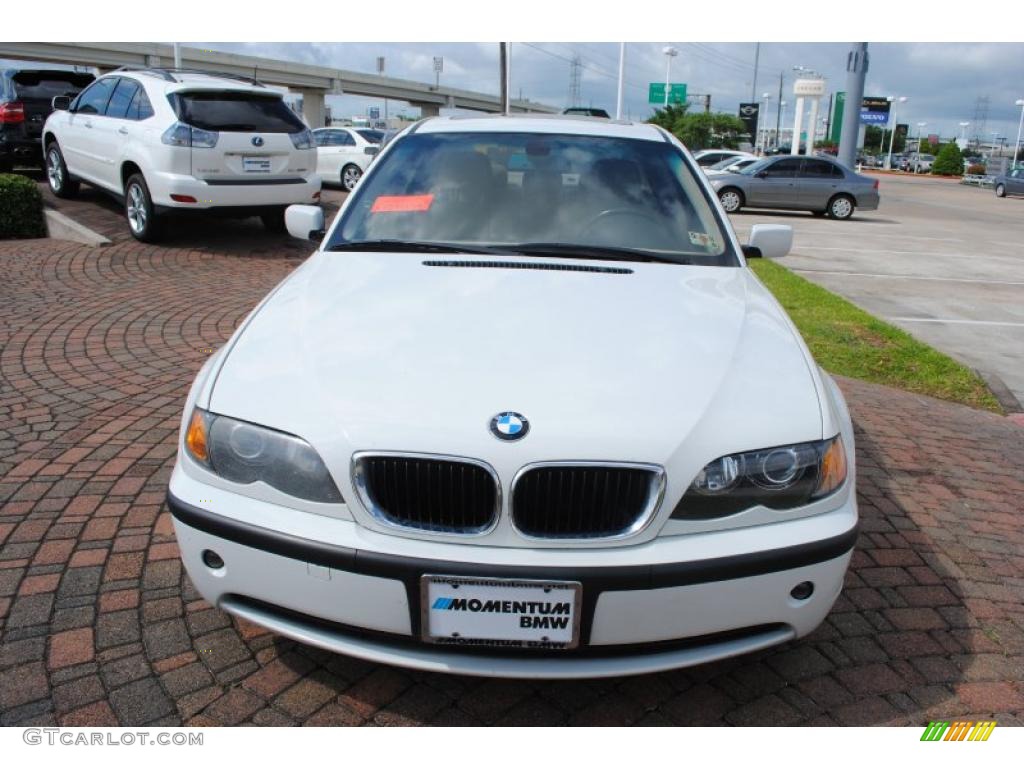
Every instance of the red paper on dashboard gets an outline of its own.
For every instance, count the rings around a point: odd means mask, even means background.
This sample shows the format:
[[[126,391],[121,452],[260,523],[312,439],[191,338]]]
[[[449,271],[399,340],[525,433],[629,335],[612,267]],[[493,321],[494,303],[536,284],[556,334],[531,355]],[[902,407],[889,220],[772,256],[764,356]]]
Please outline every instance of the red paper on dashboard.
[[[371,213],[398,212],[424,212],[430,209],[434,198],[434,194],[424,194],[420,195],[383,195],[376,198],[371,209]]]

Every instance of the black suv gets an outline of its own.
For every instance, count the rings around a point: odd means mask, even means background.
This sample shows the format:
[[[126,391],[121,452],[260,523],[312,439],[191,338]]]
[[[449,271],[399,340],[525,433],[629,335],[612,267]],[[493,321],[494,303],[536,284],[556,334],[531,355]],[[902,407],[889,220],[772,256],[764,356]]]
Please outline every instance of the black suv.
[[[54,96],[74,96],[95,79],[92,74],[65,70],[49,69],[38,70],[18,69],[8,69],[0,73],[0,172],[9,172],[16,165],[42,166],[43,158],[40,136],[43,126],[52,109],[51,103]]]

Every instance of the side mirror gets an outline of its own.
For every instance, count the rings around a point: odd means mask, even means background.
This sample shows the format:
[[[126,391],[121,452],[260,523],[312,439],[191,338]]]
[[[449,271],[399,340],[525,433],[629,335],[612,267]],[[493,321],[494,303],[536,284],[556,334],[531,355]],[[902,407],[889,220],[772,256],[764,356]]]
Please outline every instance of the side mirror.
[[[759,178],[765,178],[768,176],[767,171],[763,170],[756,173],[756,177]]]
[[[372,156],[378,154],[380,150],[380,148],[376,146],[368,146],[364,148],[364,154]]]
[[[286,208],[285,215],[286,228],[290,235],[298,239],[307,240],[318,242],[322,240],[325,234],[325,222],[323,210],[319,206],[303,205],[291,205]]]
[[[71,99],[69,96],[63,95],[55,96],[51,99],[51,106],[54,111],[66,111],[70,108]]]
[[[749,244],[743,248],[746,255],[748,248],[758,250],[757,256],[774,259],[783,257],[789,253],[792,247],[793,239],[793,231],[791,226],[774,224],[757,224],[752,226],[749,238]]]

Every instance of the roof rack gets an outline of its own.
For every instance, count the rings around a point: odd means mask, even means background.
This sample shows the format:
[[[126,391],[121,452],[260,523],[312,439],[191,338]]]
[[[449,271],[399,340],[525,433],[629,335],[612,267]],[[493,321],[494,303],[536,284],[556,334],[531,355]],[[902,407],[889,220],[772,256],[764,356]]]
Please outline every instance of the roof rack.
[[[198,74],[235,80],[266,88],[264,83],[254,77],[245,76],[210,70],[182,68],[138,67],[127,65],[118,68],[113,71],[132,71],[152,74],[170,82],[183,82],[174,74]]]

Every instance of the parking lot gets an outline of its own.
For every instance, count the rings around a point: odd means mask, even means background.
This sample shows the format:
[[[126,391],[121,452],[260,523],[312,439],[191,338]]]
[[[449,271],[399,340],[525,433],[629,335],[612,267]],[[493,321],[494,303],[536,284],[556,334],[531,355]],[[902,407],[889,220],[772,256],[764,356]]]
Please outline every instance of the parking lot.
[[[56,241],[10,241],[0,244],[0,383],[0,725],[367,724],[919,725],[930,720],[993,717],[1003,726],[1024,723],[1024,538],[1020,526],[1024,429],[1000,416],[852,380],[842,381],[857,427],[861,534],[843,594],[826,622],[808,638],[770,650],[705,666],[645,677],[569,682],[497,681],[404,671],[315,650],[227,616],[201,600],[182,571],[164,495],[174,456],[180,410],[189,384],[211,349],[220,345],[262,296],[300,262],[308,246],[265,232],[259,222],[196,221],[173,229],[166,243],[147,247],[130,240],[115,204],[88,195],[59,207],[114,242],[103,249]],[[757,221],[794,223],[797,246],[784,263],[976,367],[997,373],[1022,397],[1024,269],[1021,265],[1021,202],[934,181],[886,178],[881,210],[843,223],[803,216],[741,214],[733,218],[741,234]],[[339,192],[324,195],[335,206]]]
[[[997,199],[992,190],[962,185],[954,181],[906,175],[879,175],[882,204],[879,210],[856,215],[846,222],[812,218],[809,214],[769,214],[741,213],[732,217],[741,238],[758,222],[793,223],[795,230],[794,250],[783,264],[979,371],[998,376],[1020,402],[1024,402],[1024,199]]]

